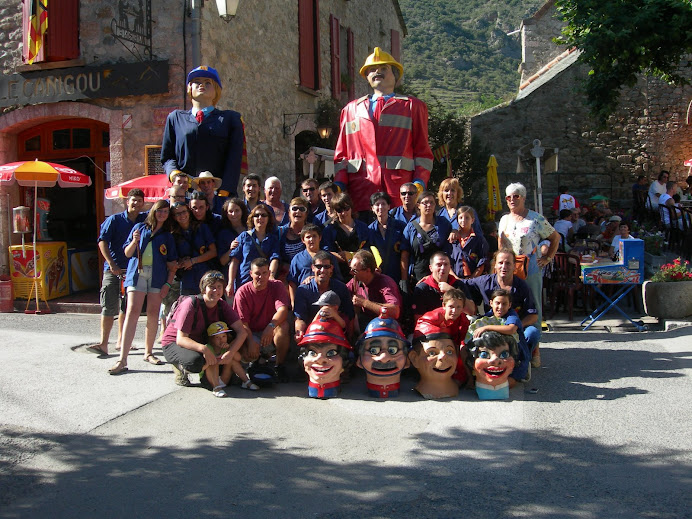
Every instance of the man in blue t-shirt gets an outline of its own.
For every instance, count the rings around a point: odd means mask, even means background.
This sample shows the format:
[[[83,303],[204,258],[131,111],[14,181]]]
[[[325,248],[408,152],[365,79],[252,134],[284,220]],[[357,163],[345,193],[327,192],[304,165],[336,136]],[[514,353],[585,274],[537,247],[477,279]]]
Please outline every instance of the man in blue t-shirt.
[[[104,259],[104,269],[100,295],[101,312],[100,343],[87,347],[88,351],[101,355],[108,355],[108,343],[115,317],[119,314],[119,326],[116,350],[120,350],[122,330],[124,319],[126,298],[121,296],[121,277],[125,275],[129,259],[125,255],[123,246],[135,224],[145,220],[147,213],[140,212],[144,204],[144,193],[139,189],[132,189],[128,194],[126,211],[109,216],[101,225],[98,241],[98,248]]]

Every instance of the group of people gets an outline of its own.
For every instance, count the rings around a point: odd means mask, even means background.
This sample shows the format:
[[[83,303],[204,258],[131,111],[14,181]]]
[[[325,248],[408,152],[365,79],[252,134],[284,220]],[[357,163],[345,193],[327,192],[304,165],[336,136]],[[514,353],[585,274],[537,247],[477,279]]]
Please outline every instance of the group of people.
[[[372,321],[383,317],[397,322],[405,341],[433,321],[452,341],[458,359],[451,374],[459,385],[472,384],[465,344],[480,336],[469,335],[469,316],[475,316],[480,305],[494,321],[483,329],[516,338],[515,359],[509,385],[529,377],[529,363],[539,366],[540,306],[534,291],[541,291],[539,269],[554,255],[555,232],[541,216],[524,208],[525,188],[517,183],[507,187],[509,214],[500,223],[493,256],[473,209],[462,204],[463,193],[456,179],[445,179],[436,195],[407,183],[401,186],[399,207],[392,208],[389,194],[380,191],[371,196],[371,211],[354,214],[352,198],[329,181],[319,184],[308,178],[300,186],[302,195],[283,203],[281,181],[274,176],[264,181],[264,200],[260,196],[262,180],[252,173],[243,179],[243,196],[223,199],[221,215],[213,212],[220,179],[207,172],[193,179],[178,171],[172,174],[168,199],[157,200],[148,212],[143,212],[144,194],[138,190],[129,191],[126,211],[108,217],[102,226],[98,245],[105,259],[102,290],[101,343],[88,348],[95,353],[108,354],[108,339],[116,315],[120,313],[119,360],[109,371],[112,375],[124,374],[145,295],[147,320],[143,361],[158,365],[164,363],[153,352],[158,330],[164,358],[173,366],[178,385],[190,385],[189,373],[201,373],[200,381],[218,396],[226,396],[224,388],[236,374],[243,388],[259,389],[247,375],[247,363],[273,356],[278,380],[288,380],[291,346],[315,339],[314,323],[330,319],[341,332],[344,344],[356,345]],[[514,275],[516,252],[530,257],[526,281]],[[538,245],[544,239],[549,244],[547,258],[542,256]],[[278,222],[273,207],[282,207],[284,223]],[[356,365],[360,356],[352,354],[350,368]]]
[[[530,376],[530,365],[540,366],[538,343],[540,336],[541,268],[551,260],[559,244],[558,233],[538,214],[525,208],[526,190],[520,183],[508,186],[506,199],[510,210],[496,230],[494,222],[484,229],[474,208],[463,204],[464,193],[456,178],[444,179],[437,193],[426,190],[433,161],[427,134],[427,108],[420,100],[393,92],[404,68],[390,55],[377,47],[359,71],[374,93],[349,103],[342,112],[340,132],[335,151],[335,178],[320,184],[310,177],[300,184],[300,194],[286,203],[279,178],[248,174],[242,118],[236,112],[218,110],[215,106],[221,94],[221,80],[215,68],[199,66],[187,75],[187,89],[193,108],[170,113],[163,136],[162,161],[172,183],[168,198],[155,202],[148,213],[142,212],[144,196],[140,190],[129,191],[126,211],[107,218],[100,229],[99,248],[105,259],[102,288],[101,342],[88,350],[105,355],[115,316],[119,314],[118,361],[109,371],[113,376],[125,373],[138,318],[146,295],[145,362],[162,364],[153,351],[158,329],[164,358],[173,366],[178,385],[190,385],[189,373],[202,373],[200,382],[221,397],[234,375],[246,389],[259,389],[245,368],[259,359],[273,358],[277,379],[288,380],[291,344],[300,347],[304,361],[323,358],[314,348],[326,340],[346,362],[338,370],[325,369],[319,362],[303,363],[317,397],[334,391],[321,386],[326,372],[347,375],[355,364],[366,370],[370,391],[380,396],[393,396],[396,375],[412,361],[422,375],[431,336],[439,359],[454,350],[454,369],[442,369],[459,384],[473,385],[471,374],[484,377],[484,386],[507,386]],[[469,366],[476,353],[487,361],[500,342],[507,347],[482,374]],[[487,316],[484,326],[470,331],[467,315],[475,315],[481,303]],[[529,259],[526,281],[513,275],[517,254]],[[421,379],[420,394],[440,394]],[[496,365],[508,363],[512,356],[512,369],[498,369]],[[485,334],[499,334],[501,340],[485,340]],[[234,193],[242,174],[242,196]],[[450,377],[441,393],[450,394]],[[403,353],[404,363],[389,358]],[[331,349],[323,355],[335,360]]]

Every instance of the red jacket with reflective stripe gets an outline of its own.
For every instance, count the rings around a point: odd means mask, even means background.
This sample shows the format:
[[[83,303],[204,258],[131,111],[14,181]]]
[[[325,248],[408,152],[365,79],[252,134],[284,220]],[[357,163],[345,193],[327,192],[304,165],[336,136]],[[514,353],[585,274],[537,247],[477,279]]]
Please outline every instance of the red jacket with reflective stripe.
[[[415,97],[396,95],[386,102],[381,113],[379,124],[372,122],[369,113],[370,99],[366,96],[348,103],[341,112],[340,131],[334,154],[335,174],[334,181],[345,185],[354,203],[354,210],[370,210],[369,196],[378,191],[387,192],[391,198],[393,207],[401,205],[399,189],[403,183],[420,180],[427,186],[434,159],[428,141],[428,113],[426,104]]]

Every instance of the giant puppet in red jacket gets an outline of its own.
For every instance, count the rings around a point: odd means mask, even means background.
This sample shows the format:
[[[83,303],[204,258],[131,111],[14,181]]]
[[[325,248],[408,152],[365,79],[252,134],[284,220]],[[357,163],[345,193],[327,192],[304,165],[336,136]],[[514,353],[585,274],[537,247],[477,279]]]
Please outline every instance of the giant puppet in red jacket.
[[[370,195],[382,190],[390,195],[393,206],[401,205],[399,189],[404,183],[414,182],[422,192],[428,182],[433,162],[433,157],[428,141],[428,113],[426,104],[414,97],[395,94],[394,87],[403,74],[403,66],[389,54],[376,47],[360,70],[360,74],[367,80],[374,91],[373,95],[354,100],[345,106],[341,113],[340,130],[334,156],[336,184],[350,193],[356,211],[370,210]]]

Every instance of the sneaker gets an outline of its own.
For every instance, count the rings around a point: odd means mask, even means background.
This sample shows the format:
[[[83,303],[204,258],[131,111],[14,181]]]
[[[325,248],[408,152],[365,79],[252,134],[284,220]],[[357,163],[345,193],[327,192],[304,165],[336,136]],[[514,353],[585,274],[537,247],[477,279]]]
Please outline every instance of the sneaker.
[[[187,387],[191,385],[189,380],[187,371],[181,365],[177,363],[172,363],[171,365],[173,368],[175,375],[175,383],[180,386]]]
[[[244,389],[255,391],[259,390],[260,388],[250,380],[248,378],[248,380],[242,383],[241,386]]]

